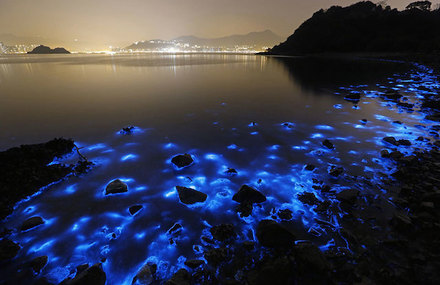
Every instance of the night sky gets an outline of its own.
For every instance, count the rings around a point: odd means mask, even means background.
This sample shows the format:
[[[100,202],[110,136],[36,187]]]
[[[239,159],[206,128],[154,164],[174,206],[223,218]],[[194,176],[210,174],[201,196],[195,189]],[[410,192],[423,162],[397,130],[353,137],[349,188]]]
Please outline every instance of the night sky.
[[[233,34],[241,34],[269,29],[282,36],[288,37],[305,19],[310,17],[316,10],[334,5],[344,6],[358,1],[350,0],[209,0],[58,0],[0,0],[0,34],[9,33],[20,36],[38,36],[47,39],[49,44],[63,44],[76,41],[76,45],[93,48],[102,47],[111,45],[118,46],[123,46],[134,41],[149,39],[169,39],[184,35],[194,35],[202,37],[215,37]],[[389,0],[387,4],[402,10],[412,0]]]

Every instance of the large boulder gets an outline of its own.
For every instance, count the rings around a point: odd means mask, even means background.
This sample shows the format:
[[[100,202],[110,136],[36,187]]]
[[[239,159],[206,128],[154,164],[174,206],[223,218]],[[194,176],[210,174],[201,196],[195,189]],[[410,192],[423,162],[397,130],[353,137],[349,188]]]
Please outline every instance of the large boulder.
[[[8,239],[2,239],[0,242],[0,261],[2,261],[14,258],[17,254],[20,249],[20,246],[16,243]]]
[[[153,274],[151,269],[149,265],[145,263],[137,273],[133,279],[132,281],[132,285],[149,285],[153,283]]]
[[[23,223],[21,227],[21,231],[26,231],[30,229],[34,228],[42,224],[44,224],[44,220],[40,217],[38,216],[34,216],[36,217],[32,217],[23,222]]]
[[[236,194],[235,193],[232,199],[237,202],[240,203],[251,203],[249,204],[257,203],[261,203],[266,201],[266,196],[257,190],[247,185],[243,185]]]
[[[259,241],[262,245],[266,247],[279,248],[288,248],[293,246],[295,242],[295,235],[282,225],[272,220],[262,220],[258,225],[256,235]]]
[[[107,185],[105,191],[105,195],[114,194],[123,193],[128,191],[128,187],[125,183],[118,179],[117,179],[115,180],[114,180]]]
[[[204,202],[207,198],[207,194],[201,192],[194,189],[181,186],[176,186],[180,201],[185,204],[193,204],[201,202]]]
[[[186,154],[174,156],[171,161],[173,164],[179,168],[190,166],[194,161],[190,154],[184,153]]]
[[[106,281],[106,275],[102,268],[102,263],[98,263],[94,265],[85,270],[79,274],[76,275],[75,278],[66,282],[66,285],[105,285]]]

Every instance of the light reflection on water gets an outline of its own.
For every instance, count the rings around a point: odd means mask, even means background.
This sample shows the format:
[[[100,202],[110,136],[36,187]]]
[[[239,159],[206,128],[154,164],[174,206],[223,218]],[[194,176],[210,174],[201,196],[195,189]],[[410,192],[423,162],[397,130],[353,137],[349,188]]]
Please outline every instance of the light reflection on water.
[[[415,69],[398,63],[352,62],[335,63],[300,59],[279,59],[245,55],[108,56],[0,57],[1,103],[0,121],[5,122],[0,135],[2,147],[47,140],[58,136],[73,137],[83,148],[82,153],[98,165],[86,176],[65,181],[18,205],[14,213],[4,224],[15,229],[28,217],[39,215],[45,219],[45,224],[26,233],[14,231],[11,238],[23,247],[15,261],[4,272],[34,256],[49,255],[49,262],[42,274],[54,281],[60,281],[72,273],[78,264],[95,263],[106,257],[104,267],[110,284],[130,284],[138,268],[148,260],[159,264],[159,275],[165,278],[184,264],[184,260],[203,256],[193,245],[203,245],[202,235],[209,235],[207,227],[226,222],[234,224],[239,230],[241,240],[255,239],[253,230],[260,219],[273,217],[272,209],[289,209],[293,211],[293,222],[288,225],[300,239],[312,239],[324,250],[330,245],[345,247],[347,243],[338,233],[338,216],[323,215],[298,200],[297,193],[312,192],[321,200],[325,199],[321,192],[313,189],[313,177],[333,186],[336,191],[351,188],[374,194],[381,193],[380,187],[367,186],[363,181],[379,181],[382,173],[389,175],[393,170],[392,164],[379,156],[380,150],[387,146],[382,141],[382,137],[392,135],[399,139],[409,139],[415,144],[411,147],[399,147],[400,152],[409,153],[416,147],[426,147],[426,143],[415,140],[420,136],[428,136],[429,129],[415,125],[430,125],[419,112],[410,113],[376,97],[390,86],[397,87],[412,102],[417,102],[421,93],[420,80],[426,88],[438,88],[438,84],[429,74],[429,70]],[[269,199],[260,207],[256,206],[251,217],[241,218],[237,215],[232,197],[242,184],[248,184],[260,190]],[[208,194],[206,202],[188,206],[180,203],[175,189],[177,185],[193,188]],[[105,185],[117,177],[129,185],[128,193],[104,196]],[[171,164],[171,159],[175,154],[191,153],[195,161],[194,165],[178,171]],[[331,177],[327,172],[333,166],[342,166],[347,174],[361,176],[365,180],[353,181],[350,176]],[[365,95],[357,106],[342,99],[347,92],[360,92]],[[180,223],[184,230],[171,242],[167,231],[176,223]],[[118,130],[128,125],[139,126],[132,135],[121,135]],[[137,204],[144,206],[136,216],[129,215],[128,208]],[[336,147],[331,151],[321,144],[324,139],[330,139]],[[303,169],[308,162],[318,166],[313,172]],[[233,177],[225,173],[229,167],[236,169],[239,173]],[[316,219],[325,221],[332,226],[324,228]]]

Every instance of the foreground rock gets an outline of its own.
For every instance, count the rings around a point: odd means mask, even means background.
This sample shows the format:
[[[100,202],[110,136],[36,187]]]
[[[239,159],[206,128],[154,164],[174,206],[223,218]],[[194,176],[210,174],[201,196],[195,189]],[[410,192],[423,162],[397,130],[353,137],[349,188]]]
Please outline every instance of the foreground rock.
[[[179,168],[182,168],[190,166],[194,161],[190,154],[185,154],[181,155],[178,155],[172,158],[171,162],[176,166]]]
[[[256,233],[258,240],[262,245],[266,247],[277,248],[289,248],[293,246],[295,242],[295,236],[290,231],[280,224],[275,221],[271,220],[262,220],[258,225]]]
[[[142,205],[132,205],[134,206],[130,206],[129,209],[129,213],[133,216],[137,214],[143,207]]]
[[[234,194],[232,199],[237,202],[240,203],[251,203],[249,204],[258,203],[262,203],[266,201],[266,196],[257,190],[247,185],[243,185],[236,194]]]
[[[2,239],[0,242],[0,261],[8,260],[14,258],[17,254],[20,249],[20,246],[16,243],[8,239]]]
[[[102,265],[103,264],[99,263],[94,265],[83,271],[75,276],[75,278],[66,282],[66,285],[105,285],[106,281],[106,275],[102,268]]]
[[[73,140],[61,139],[55,139],[46,143],[30,145],[25,145],[18,147],[12,148],[6,151],[0,152],[0,219],[2,219],[11,213],[13,207],[17,202],[38,191],[45,186],[58,181],[75,171],[75,167],[58,164],[49,164],[56,158],[60,158],[72,152],[74,145]]]
[[[23,223],[21,227],[21,231],[26,231],[36,227],[42,224],[44,224],[44,220],[40,217],[39,216],[35,216],[28,219],[24,222]]]
[[[207,194],[201,192],[194,189],[181,186],[176,186],[177,191],[179,196],[179,198],[182,203],[192,205],[192,204],[204,202],[207,198]]]
[[[173,275],[171,279],[166,282],[165,285],[190,285],[191,283],[191,275],[188,271],[184,269],[180,269]]]
[[[234,226],[231,224],[222,224],[212,227],[210,230],[211,235],[212,233],[213,238],[219,241],[225,241],[231,239],[236,236],[235,229],[234,231]]]
[[[114,180],[107,185],[105,191],[105,195],[114,194],[124,193],[128,191],[128,187],[125,183],[118,179],[117,179],[115,180]]]
[[[154,279],[153,274],[151,267],[147,264],[146,264],[141,267],[141,268],[137,273],[133,279],[132,282],[133,285],[147,285],[152,284]]]

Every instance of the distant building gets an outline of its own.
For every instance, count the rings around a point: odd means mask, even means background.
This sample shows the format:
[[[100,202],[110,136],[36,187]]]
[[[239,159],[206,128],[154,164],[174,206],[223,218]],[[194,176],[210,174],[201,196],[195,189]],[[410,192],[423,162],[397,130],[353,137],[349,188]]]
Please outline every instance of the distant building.
[[[427,11],[431,10],[431,5],[433,4],[429,1],[419,1],[411,3],[406,7],[407,10],[416,9]]]

